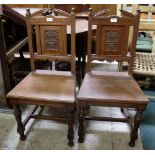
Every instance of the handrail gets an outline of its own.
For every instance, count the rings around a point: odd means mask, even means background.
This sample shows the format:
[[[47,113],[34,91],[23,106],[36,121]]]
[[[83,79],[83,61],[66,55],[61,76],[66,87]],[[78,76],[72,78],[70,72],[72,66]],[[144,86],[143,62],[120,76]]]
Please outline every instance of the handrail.
[[[8,50],[6,54],[7,56],[8,61],[13,55],[14,57],[15,52],[19,51],[27,42],[28,44],[28,37],[27,37],[23,39],[9,50]]]

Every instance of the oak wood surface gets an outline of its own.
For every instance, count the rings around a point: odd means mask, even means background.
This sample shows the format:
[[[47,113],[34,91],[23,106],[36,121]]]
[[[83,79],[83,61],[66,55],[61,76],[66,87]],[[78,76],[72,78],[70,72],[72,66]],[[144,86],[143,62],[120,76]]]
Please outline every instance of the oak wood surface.
[[[131,133],[131,138],[129,142],[129,146],[134,147],[135,145],[135,141],[138,137],[138,130],[142,116],[142,113],[145,109],[147,105],[148,100],[132,76],[135,51],[136,43],[137,39],[140,14],[138,11],[136,15],[133,15],[125,11],[121,10],[121,17],[115,16],[106,16],[107,12],[106,10],[101,11],[94,14],[92,13],[92,9],[89,10],[88,25],[88,41],[87,52],[88,56],[87,65],[87,70],[81,86],[77,96],[79,111],[79,132],[78,130],[79,140],[78,138],[79,143],[83,143],[85,136],[84,124],[85,120],[112,121],[129,122],[127,123],[131,124],[131,119],[127,115],[127,119],[117,118],[119,119],[114,118],[94,116],[89,116],[87,110],[89,106],[104,106],[111,107],[130,108],[135,108],[137,112],[134,121]],[[119,72],[97,71],[92,71],[92,62],[94,59],[100,61],[106,60],[111,62],[114,61],[127,61],[129,65],[127,72]],[[94,54],[92,54],[92,42],[93,38],[92,29],[92,25],[97,25],[96,40],[96,50]],[[131,45],[128,52],[128,47],[129,31],[130,27],[133,27],[133,32],[131,36]]]
[[[59,13],[65,17],[59,16],[61,17],[50,15],[46,18],[43,14],[44,9],[32,14],[28,8],[26,16],[27,27],[29,47],[31,66],[32,72],[27,75],[18,85],[7,94],[7,97],[13,105],[15,117],[17,121],[17,130],[20,135],[20,140],[24,140],[27,138],[24,134],[25,127],[30,118],[34,118],[56,120],[64,120],[68,123],[68,134],[67,132],[68,143],[69,147],[74,145],[73,137],[74,139],[74,132],[73,127],[74,123],[75,101],[75,90],[76,86],[75,69],[75,11],[76,10],[72,9],[71,14],[65,13],[64,11],[58,10],[58,14]],[[65,109],[67,116],[57,117],[40,115],[42,114],[35,115],[33,110],[25,120],[23,124],[21,118],[20,104],[28,104],[32,105],[45,106],[56,107],[61,109]],[[49,60],[58,59],[62,59],[69,60],[71,64],[71,72],[66,72],[47,70],[36,70],[35,61],[38,60]],[[66,47],[65,43],[67,42],[67,34],[64,28],[66,28],[67,24],[71,24],[71,53],[69,56],[66,52]],[[35,40],[37,47],[35,52],[34,46]],[[33,35],[33,34],[40,38],[35,39]],[[46,19],[48,18],[52,19],[49,21]],[[36,28],[35,33],[34,32],[34,28]]]
[[[58,72],[42,70],[36,70],[36,71],[31,73],[25,78],[13,89],[7,95],[8,98],[21,99],[28,99],[37,101],[48,101],[48,102],[52,101],[57,102],[61,102],[63,101],[67,103],[73,103],[75,102],[75,98],[74,94],[75,86],[74,80],[75,77],[69,72]]]
[[[107,72],[91,71],[93,72],[89,73],[86,74],[79,92],[77,98],[78,96],[78,100],[94,101],[100,101],[104,103],[105,102],[109,104],[115,102],[115,103],[118,102],[123,106],[123,104],[128,104],[132,103],[137,104],[147,104],[148,100],[146,96],[145,97],[142,91],[139,87],[135,80],[134,80],[132,76],[128,75],[127,73],[117,72]],[[101,103],[97,104],[100,105],[101,105]]]

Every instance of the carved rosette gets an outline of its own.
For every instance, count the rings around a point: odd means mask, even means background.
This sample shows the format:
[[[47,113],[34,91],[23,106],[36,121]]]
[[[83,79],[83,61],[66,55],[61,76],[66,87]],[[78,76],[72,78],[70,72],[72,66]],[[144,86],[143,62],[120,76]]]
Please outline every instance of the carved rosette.
[[[46,33],[44,34],[45,48],[47,50],[56,50],[54,51],[58,50],[59,46],[59,39],[58,32],[53,30],[47,30],[43,33]]]
[[[109,30],[105,32],[105,51],[115,52],[118,51],[119,47],[119,32],[117,31],[111,30]]]

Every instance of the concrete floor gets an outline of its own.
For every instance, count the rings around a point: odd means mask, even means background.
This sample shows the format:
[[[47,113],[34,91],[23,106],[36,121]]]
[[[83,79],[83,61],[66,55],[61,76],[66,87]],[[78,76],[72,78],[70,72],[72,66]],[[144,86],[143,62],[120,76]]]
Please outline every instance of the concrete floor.
[[[0,113],[0,127],[1,131],[0,138],[0,149],[9,149],[13,150],[15,149],[28,150],[35,149],[48,150],[55,149],[60,150],[64,149],[71,150],[83,149],[92,150],[128,150],[132,149],[136,150],[143,149],[141,138],[141,135],[136,142],[136,146],[133,148],[129,147],[128,144],[130,135],[130,131],[129,126],[125,123],[104,122],[96,121],[91,121],[86,123],[86,133],[85,142],[82,144],[78,144],[77,139],[78,139],[77,132],[77,120],[75,126],[75,143],[74,147],[68,147],[67,142],[66,133],[67,135],[67,125],[51,121],[39,120],[31,120],[26,127],[26,132],[27,137],[26,141],[20,141],[19,136],[16,132],[16,122],[14,118],[13,114]],[[118,117],[122,117],[120,109],[116,108],[107,108],[95,107],[89,111],[94,114],[98,114],[108,116]],[[45,113],[47,114],[51,113],[51,109],[45,109]],[[23,114],[25,117],[28,110]]]

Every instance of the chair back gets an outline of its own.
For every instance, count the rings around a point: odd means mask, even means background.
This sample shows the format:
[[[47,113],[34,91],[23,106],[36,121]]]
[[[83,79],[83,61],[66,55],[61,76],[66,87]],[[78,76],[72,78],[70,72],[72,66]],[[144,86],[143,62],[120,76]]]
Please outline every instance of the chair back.
[[[104,16],[107,14],[107,10],[105,10],[92,14],[92,9],[89,10],[88,25],[88,44],[87,50],[88,56],[87,71],[91,71],[91,62],[94,60],[105,61],[103,60],[112,61],[116,61],[121,62],[125,61],[129,63],[128,72],[130,74],[132,74],[134,59],[135,54],[136,44],[138,33],[139,23],[140,13],[138,10],[136,15],[134,15],[130,13],[123,10],[119,10],[121,11],[121,16],[111,15],[113,16]],[[96,31],[96,50],[94,56],[91,51],[92,49],[92,28],[93,24],[97,26]],[[132,37],[132,41],[129,48],[129,31],[131,27],[133,29],[132,34],[130,34]]]
[[[56,61],[54,60],[70,61],[71,65],[71,72],[75,73],[75,9],[72,9],[70,14],[64,11],[58,9],[50,10],[40,10],[32,14],[30,13],[30,9],[27,9],[26,17],[27,27],[28,36],[29,48],[31,64],[31,69],[35,71],[35,61],[38,60],[43,60]],[[71,27],[71,52],[70,56],[67,51],[67,26]]]

